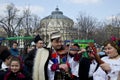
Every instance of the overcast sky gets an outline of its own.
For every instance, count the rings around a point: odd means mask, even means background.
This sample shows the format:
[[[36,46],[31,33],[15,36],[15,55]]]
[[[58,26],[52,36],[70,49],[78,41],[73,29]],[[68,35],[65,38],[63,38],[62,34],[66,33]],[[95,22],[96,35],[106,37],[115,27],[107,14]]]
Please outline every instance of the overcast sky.
[[[58,6],[58,7],[63,13],[63,14],[72,19],[75,20],[79,13],[80,12],[84,12],[89,15],[95,17],[99,20],[103,20],[119,13],[120,13],[120,0],[0,0],[0,15],[4,13],[5,7],[7,4],[11,3],[15,4],[16,7],[22,11],[25,8],[29,6],[30,9],[32,13],[37,15],[41,18],[45,17],[51,14],[52,10],[53,12],[57,6]]]

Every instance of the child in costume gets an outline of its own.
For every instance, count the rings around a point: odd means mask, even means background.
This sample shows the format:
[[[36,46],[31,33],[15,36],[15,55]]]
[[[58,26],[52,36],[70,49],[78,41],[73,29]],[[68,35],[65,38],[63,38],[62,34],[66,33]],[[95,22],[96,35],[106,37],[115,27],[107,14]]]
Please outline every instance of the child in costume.
[[[8,72],[5,74],[4,79],[5,80],[30,80],[29,77],[28,77],[26,72],[24,72],[23,68],[23,64],[22,64],[20,59],[17,57],[13,57],[10,62],[10,66]]]

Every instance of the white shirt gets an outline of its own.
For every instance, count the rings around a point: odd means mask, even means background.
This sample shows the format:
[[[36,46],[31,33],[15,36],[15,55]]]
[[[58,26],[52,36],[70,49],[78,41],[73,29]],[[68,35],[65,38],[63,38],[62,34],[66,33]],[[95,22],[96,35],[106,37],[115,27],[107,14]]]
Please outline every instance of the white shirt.
[[[79,69],[79,62],[75,61],[74,62],[74,57],[70,57],[68,54],[68,59],[67,59],[70,65],[71,70],[72,74],[78,77],[79,77],[78,73]]]
[[[3,62],[2,61],[1,69],[4,69],[9,67]]]
[[[110,65],[111,71],[107,73],[109,74],[107,74],[103,71],[101,67],[98,68],[98,69],[93,75],[94,80],[108,80],[108,76],[110,76],[111,79],[109,80],[117,80],[117,79],[119,75],[118,74],[120,71],[120,58],[116,60],[112,59],[108,59],[110,58],[106,56],[107,57],[103,57],[102,60]]]
[[[89,77],[92,77],[95,70],[97,66],[97,63],[94,59],[90,65],[89,73]]]

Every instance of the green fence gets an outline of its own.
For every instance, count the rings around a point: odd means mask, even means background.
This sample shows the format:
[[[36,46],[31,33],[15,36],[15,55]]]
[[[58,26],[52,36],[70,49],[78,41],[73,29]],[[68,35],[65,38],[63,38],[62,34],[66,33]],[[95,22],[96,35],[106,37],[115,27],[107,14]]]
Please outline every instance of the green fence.
[[[81,48],[86,48],[84,47],[88,46],[88,43],[93,42],[95,41],[93,40],[73,40],[73,42],[78,44]]]
[[[5,39],[7,40],[29,40],[35,38],[32,36],[23,37],[19,36],[21,37],[11,37]]]

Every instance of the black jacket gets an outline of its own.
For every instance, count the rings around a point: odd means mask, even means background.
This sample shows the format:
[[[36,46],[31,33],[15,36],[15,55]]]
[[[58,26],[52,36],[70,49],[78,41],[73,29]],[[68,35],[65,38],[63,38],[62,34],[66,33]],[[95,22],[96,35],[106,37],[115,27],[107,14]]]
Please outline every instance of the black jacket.
[[[9,68],[3,69],[1,69],[2,64],[2,60],[0,63],[0,80],[3,80],[4,79],[4,75],[7,73],[8,69]]]
[[[34,49],[30,51],[27,56],[24,62],[25,64],[25,66],[28,72],[32,75],[33,68],[33,64],[36,53],[37,49]]]
[[[83,57],[80,61],[79,66],[80,64],[79,69],[79,80],[92,80],[94,79],[90,79],[89,76],[89,72],[91,61],[89,58],[85,58]]]

